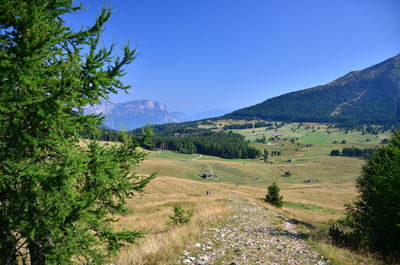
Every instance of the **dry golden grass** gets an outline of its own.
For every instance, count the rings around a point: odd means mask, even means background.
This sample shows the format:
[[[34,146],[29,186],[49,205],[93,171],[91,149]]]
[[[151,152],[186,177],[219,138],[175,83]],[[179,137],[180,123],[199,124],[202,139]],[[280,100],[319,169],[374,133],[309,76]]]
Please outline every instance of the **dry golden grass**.
[[[123,249],[115,263],[120,265],[159,264],[173,264],[180,252],[186,245],[194,242],[204,228],[212,225],[223,219],[229,211],[226,204],[229,195],[224,186],[198,182],[191,180],[180,179],[169,177],[158,177],[150,183],[146,190],[148,192],[144,196],[135,198],[129,201],[128,207],[133,213],[126,216],[122,216],[116,227],[120,229],[139,229],[149,231],[144,238],[138,241],[139,245],[132,245]],[[169,215],[172,215],[172,206],[176,204],[181,205],[185,210],[189,210],[193,212],[192,220],[187,224],[170,227],[166,225]],[[212,196],[205,195],[207,190],[212,190]]]
[[[330,220],[342,217],[345,209],[345,203],[354,200],[357,195],[354,185],[355,180],[360,171],[363,161],[353,158],[334,158],[325,156],[305,157],[300,161],[293,163],[281,163],[267,164],[259,161],[241,160],[226,160],[202,155],[201,159],[193,160],[194,155],[184,155],[171,152],[151,153],[148,159],[137,168],[137,174],[149,174],[154,170],[158,171],[158,176],[146,189],[147,194],[130,200],[128,206],[132,214],[121,217],[118,227],[123,228],[149,230],[147,236],[140,240],[138,245],[129,246],[122,251],[115,263],[124,265],[133,264],[174,264],[181,251],[189,244],[194,244],[199,237],[202,229],[223,219],[230,210],[225,206],[231,194],[236,194],[243,198],[261,203],[265,207],[291,218],[319,227]],[[332,264],[381,264],[373,257],[355,254],[345,249],[335,247],[323,241],[310,241],[322,254],[332,260]],[[173,204],[181,204],[184,209],[193,211],[193,218],[190,223],[170,228],[165,225],[172,210]],[[277,181],[286,204],[280,209],[263,202],[268,186],[273,181]],[[217,178],[205,181],[198,176],[201,170],[211,167]],[[306,184],[302,181],[310,177],[317,178],[317,182]],[[289,178],[280,177],[284,171],[290,171],[293,175]],[[206,190],[212,190],[213,196],[205,196]],[[260,179],[258,182],[254,181],[256,177]]]
[[[121,143],[116,142],[104,141],[97,141],[101,144],[100,145],[107,147],[108,146],[117,146]],[[85,139],[82,138],[79,142],[78,145],[79,146],[83,148],[85,148],[89,145],[90,141],[91,140]]]
[[[375,257],[371,254],[363,253],[354,253],[348,250],[343,248],[339,248],[326,243],[320,243],[314,246],[319,252],[330,260],[332,265],[383,265],[386,263],[381,261]]]
[[[152,181],[147,188],[145,196],[134,198],[128,202],[128,207],[132,213],[122,217],[116,227],[122,229],[140,229],[149,231],[145,237],[140,240],[137,245],[132,245],[123,249],[114,263],[119,265],[160,264],[175,264],[181,251],[188,245],[193,244],[199,239],[202,231],[207,227],[222,221],[229,212],[227,205],[230,196],[234,194],[262,204],[266,208],[281,213],[289,218],[293,218],[317,226],[330,219],[336,219],[342,215],[338,214],[329,214],[323,212],[286,207],[276,208],[262,201],[266,192],[264,188],[241,185],[205,182],[179,178],[161,176]],[[342,202],[355,196],[354,186],[349,183],[336,187],[310,187],[301,183],[282,190],[284,198],[306,204],[311,203],[329,209],[343,210]],[[351,265],[360,264],[381,265],[380,261],[372,256],[353,253],[349,250],[335,247],[325,242],[310,241],[312,247],[331,260],[333,264],[344,264]],[[175,204],[182,205],[184,209],[193,211],[193,218],[188,224],[172,227],[165,226],[169,215],[173,214],[171,208]],[[212,196],[206,196],[206,190],[212,190]]]
[[[121,216],[116,228],[123,229],[138,229],[148,231],[145,237],[138,241],[139,245],[132,245],[123,249],[115,263],[122,265],[157,264],[173,264],[186,245],[194,243],[204,228],[215,224],[223,219],[230,212],[226,206],[230,196],[235,194],[247,199],[261,203],[267,208],[281,213],[289,217],[312,223],[321,222],[339,217],[341,215],[328,214],[321,212],[285,207],[278,209],[261,201],[266,192],[264,188],[241,185],[204,182],[186,179],[161,176],[152,181],[147,188],[145,195],[134,198],[129,201],[128,207],[132,214]],[[336,199],[344,195],[337,188],[310,188],[305,185],[300,184],[291,188],[282,191],[285,198],[306,204],[312,202],[323,207],[337,209],[343,209],[343,204]],[[185,209],[193,212],[193,218],[188,224],[171,227],[167,227],[168,216],[172,214],[172,208],[174,204],[179,204]],[[344,193],[354,194],[354,189],[349,187]],[[206,190],[212,190],[212,196],[206,196]]]
[[[353,167],[345,168],[349,165],[342,163],[341,167],[346,169],[338,168],[336,164],[331,165],[328,161],[323,164],[327,172],[324,172],[320,169],[314,169],[321,164],[304,163],[289,165],[291,164],[269,164],[244,162],[235,160],[204,160],[186,161],[170,159],[163,159],[152,157],[142,164],[138,169],[138,173],[149,174],[152,169],[156,169],[159,176],[175,176],[185,181],[189,178],[199,180],[196,185],[200,185],[209,183],[215,187],[224,182],[226,187],[246,198],[260,200],[265,197],[267,186],[275,179],[280,187],[284,200],[288,202],[314,207],[316,209],[311,210],[305,209],[300,209],[287,205],[283,207],[284,213],[288,213],[294,218],[300,219],[304,221],[315,221],[322,222],[341,217],[344,210],[346,202],[351,202],[357,195],[354,185],[354,181],[355,177],[351,177],[356,168],[361,166],[357,164],[352,166],[353,160],[347,163]],[[210,165],[219,178],[206,182],[202,180],[197,176],[200,168],[205,165]],[[317,172],[316,174],[321,176],[320,181],[310,184],[304,184],[302,180],[306,178],[310,171]],[[287,169],[295,175],[288,178],[275,177],[280,175]],[[254,182],[253,178],[260,176],[262,182]],[[334,172],[339,172],[340,177],[337,177]],[[163,191],[164,187],[159,189]],[[332,173],[332,177],[328,175]]]

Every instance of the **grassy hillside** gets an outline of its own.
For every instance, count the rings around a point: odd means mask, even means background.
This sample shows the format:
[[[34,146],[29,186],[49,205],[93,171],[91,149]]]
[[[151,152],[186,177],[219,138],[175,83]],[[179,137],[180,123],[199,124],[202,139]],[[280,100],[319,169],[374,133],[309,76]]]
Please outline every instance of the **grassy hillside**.
[[[128,207],[131,213],[120,217],[120,221],[117,226],[121,229],[127,228],[136,229],[141,229],[147,231],[146,237],[137,242],[140,244],[130,246],[124,249],[115,262],[121,265],[156,264],[172,264],[176,261],[180,251],[184,248],[186,244],[192,243],[206,226],[210,226],[221,220],[230,211],[226,206],[227,193],[221,192],[225,187],[218,188],[213,185],[182,179],[178,179],[171,177],[159,177],[148,185],[146,196],[135,198],[129,201]],[[181,205],[183,209],[193,211],[193,218],[187,225],[170,227],[166,224],[169,220],[168,216],[173,215],[172,206]],[[213,196],[205,196],[205,192],[211,188],[213,191]]]
[[[274,120],[290,122],[296,121],[317,122],[335,122],[351,124],[355,126],[364,123],[383,124],[390,125],[397,124],[400,120],[400,54],[383,62],[360,71],[354,71],[328,84],[286,94],[269,99],[259,104],[238,110],[224,116],[225,118],[242,119],[255,119]]]
[[[350,201],[355,197],[354,182],[364,161],[357,158],[328,156],[331,150],[352,146],[369,147],[379,145],[380,141],[388,136],[387,134],[371,135],[354,131],[346,133],[319,125],[320,129],[312,132],[312,124],[305,124],[293,133],[292,128],[297,128],[299,124],[288,124],[275,131],[286,135],[273,140],[269,140],[265,145],[254,141],[264,135],[268,138],[274,130],[265,130],[265,128],[239,130],[235,131],[244,135],[251,145],[262,150],[266,148],[271,151],[276,150],[281,152],[281,156],[270,156],[267,163],[260,159],[232,159],[228,160],[210,156],[191,154],[187,155],[169,151],[154,151],[149,154],[149,160],[145,161],[142,166],[137,169],[139,173],[147,174],[152,170],[156,170],[159,176],[174,176],[180,178],[195,180],[204,183],[229,183],[235,187],[248,186],[260,188],[260,199],[268,185],[275,181],[281,186],[285,199],[289,203],[283,208],[288,212],[301,215],[304,219],[325,221],[331,218],[340,216],[343,212],[345,202]],[[199,176],[203,173],[213,173],[215,177],[205,181]],[[303,183],[309,178],[316,179],[314,183]],[[286,171],[292,172],[290,177],[282,177]],[[337,143],[333,145],[334,141],[341,142],[345,140],[346,144]],[[293,143],[289,142],[293,137],[298,139]]]
[[[374,134],[357,131],[350,131],[333,128],[323,124],[311,123],[292,123],[271,127],[265,127],[237,130],[233,132],[243,135],[250,145],[262,151],[266,148],[270,151],[281,151],[280,155],[270,156],[266,162],[261,159],[227,159],[211,156],[195,154],[183,154],[171,151],[149,151],[148,159],[136,170],[138,174],[149,174],[155,170],[159,177],[151,183],[144,196],[132,199],[129,204],[130,213],[121,217],[119,228],[139,228],[149,231],[147,236],[136,245],[126,248],[115,262],[119,264],[174,264],[183,248],[196,242],[204,229],[222,220],[230,211],[227,204],[231,197],[236,195],[262,204],[267,208],[277,211],[288,217],[297,219],[304,223],[303,232],[311,236],[310,243],[316,249],[332,260],[332,264],[360,264],[364,263],[379,264],[373,257],[355,254],[343,249],[338,249],[324,240],[318,240],[320,231],[324,230],[326,222],[343,216],[345,203],[352,201],[357,195],[354,185],[355,181],[365,160],[351,157],[330,157],[330,150],[353,146],[364,148],[379,146],[382,140],[391,137],[389,132]],[[193,219],[189,224],[176,227],[167,227],[168,215],[172,214],[172,205],[180,204],[184,209],[194,211]],[[275,180],[280,187],[285,203],[282,209],[276,209],[263,202],[267,186]],[[222,130],[224,126],[231,122],[219,120],[208,125],[215,130]],[[204,173],[213,173],[214,177],[206,180],[199,177]],[[265,144],[258,141],[264,134],[266,140]],[[289,178],[282,176],[288,171],[292,174]],[[313,183],[304,183],[308,179],[315,179]],[[212,196],[206,196],[207,191],[211,191]],[[275,133],[283,136],[272,137]]]

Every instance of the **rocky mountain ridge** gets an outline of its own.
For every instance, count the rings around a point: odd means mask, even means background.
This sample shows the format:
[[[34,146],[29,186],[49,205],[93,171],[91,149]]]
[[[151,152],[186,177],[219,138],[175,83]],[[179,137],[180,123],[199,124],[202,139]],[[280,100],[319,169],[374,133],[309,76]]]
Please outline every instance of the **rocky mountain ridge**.
[[[114,103],[107,101],[103,101],[99,104],[86,106],[84,112],[86,114],[99,114],[105,116],[103,123],[104,126],[110,129],[117,130],[130,130],[144,126],[148,124],[156,124],[173,123],[197,120],[219,116],[229,112],[228,110],[218,109],[199,112],[188,114],[181,112],[173,112],[169,111],[166,105],[162,103],[150,100],[135,100],[122,103]]]
[[[104,101],[99,104],[88,106],[84,109],[86,114],[101,114],[105,116],[103,124],[108,128],[116,130],[130,130],[150,124],[157,124],[177,122],[182,121],[182,117],[185,117],[185,114],[177,112],[169,112],[166,105],[161,103],[150,100],[135,100],[123,103],[115,103]]]

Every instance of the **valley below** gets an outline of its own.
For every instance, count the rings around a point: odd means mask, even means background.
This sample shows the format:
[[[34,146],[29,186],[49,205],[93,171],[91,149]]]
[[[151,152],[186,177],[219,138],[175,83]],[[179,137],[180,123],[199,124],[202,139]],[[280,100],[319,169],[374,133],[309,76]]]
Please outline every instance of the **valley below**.
[[[344,216],[346,203],[353,201],[357,196],[355,182],[365,161],[363,157],[330,156],[331,150],[349,148],[376,148],[392,134],[388,131],[377,131],[370,133],[363,131],[335,128],[325,124],[309,123],[276,123],[271,127],[250,128],[231,130],[244,136],[249,145],[260,150],[268,150],[268,158],[248,159],[225,159],[213,156],[194,154],[183,154],[168,150],[160,150],[148,151],[148,158],[135,170],[138,175],[150,175],[153,171],[157,171],[157,178],[150,183],[144,195],[132,199],[127,206],[132,212],[122,217],[118,224],[119,228],[141,229],[149,232],[138,244],[124,249],[115,264],[352,264],[381,264],[378,260],[368,255],[359,254],[331,245],[327,236],[327,227],[330,222]],[[172,227],[166,224],[173,213],[172,208],[175,204],[193,213],[192,221]],[[282,208],[274,207],[264,201],[268,185],[275,182],[279,185],[284,203]],[[222,130],[233,121],[219,120],[210,125],[211,130]],[[207,174],[212,177],[203,178]]]

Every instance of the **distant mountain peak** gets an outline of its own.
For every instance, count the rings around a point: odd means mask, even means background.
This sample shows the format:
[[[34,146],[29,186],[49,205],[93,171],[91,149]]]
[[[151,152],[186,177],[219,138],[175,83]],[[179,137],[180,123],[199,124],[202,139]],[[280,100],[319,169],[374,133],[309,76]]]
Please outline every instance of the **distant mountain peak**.
[[[112,112],[113,108],[115,108],[116,104],[113,103],[108,101],[102,100],[100,104],[90,105],[85,107],[85,113],[98,114],[102,114],[106,115]]]
[[[205,111],[189,115],[182,112],[170,112],[165,104],[156,101],[148,100],[135,100],[122,103],[114,103],[107,101],[103,101],[99,104],[92,105],[85,107],[85,114],[101,114],[105,116],[103,124],[105,127],[116,130],[130,130],[144,126],[148,124],[155,124],[172,123],[196,120],[219,116],[230,111],[224,110],[213,110]]]
[[[183,114],[173,113],[168,112],[166,105],[161,103],[150,100],[134,100],[122,103],[114,103],[106,101],[102,101],[101,104],[92,105],[85,108],[85,113],[103,114],[105,116],[104,121],[104,125],[109,128],[119,130],[121,129],[126,130],[130,130],[150,124],[159,124],[164,123],[179,122]]]

